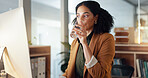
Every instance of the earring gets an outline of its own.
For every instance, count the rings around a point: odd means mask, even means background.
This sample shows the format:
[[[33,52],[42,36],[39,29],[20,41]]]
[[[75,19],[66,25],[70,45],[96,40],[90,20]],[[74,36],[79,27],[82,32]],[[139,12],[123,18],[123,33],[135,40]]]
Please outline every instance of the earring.
[[[97,24],[97,21],[95,21],[95,24]]]

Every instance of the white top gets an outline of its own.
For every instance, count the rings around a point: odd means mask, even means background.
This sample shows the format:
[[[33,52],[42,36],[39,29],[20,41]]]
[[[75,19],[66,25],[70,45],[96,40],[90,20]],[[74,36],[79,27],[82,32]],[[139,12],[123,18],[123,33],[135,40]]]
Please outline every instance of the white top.
[[[94,67],[93,66],[99,61],[93,56],[92,56],[90,61],[88,61],[90,62],[84,65],[88,68]]]

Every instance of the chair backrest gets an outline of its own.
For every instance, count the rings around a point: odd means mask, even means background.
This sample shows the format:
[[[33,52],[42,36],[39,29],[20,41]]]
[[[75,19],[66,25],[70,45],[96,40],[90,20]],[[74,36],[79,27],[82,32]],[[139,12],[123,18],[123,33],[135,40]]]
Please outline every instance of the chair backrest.
[[[113,65],[111,72],[111,75],[114,77],[122,77],[131,78],[133,74],[134,70],[135,69],[131,66],[127,65]]]

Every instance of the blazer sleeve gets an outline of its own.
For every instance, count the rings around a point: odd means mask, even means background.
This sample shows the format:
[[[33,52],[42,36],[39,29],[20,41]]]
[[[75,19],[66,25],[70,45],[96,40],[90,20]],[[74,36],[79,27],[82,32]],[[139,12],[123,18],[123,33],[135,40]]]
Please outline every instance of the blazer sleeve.
[[[93,67],[87,69],[89,74],[94,78],[104,78],[106,75],[106,73],[110,73],[111,71],[112,66],[113,62],[113,60],[115,53],[115,44],[113,36],[110,34],[105,35],[99,36],[102,38],[100,39],[99,39],[96,45],[100,44],[100,46],[96,46],[97,48],[98,49],[94,51],[97,51],[97,53],[96,57],[98,61]]]

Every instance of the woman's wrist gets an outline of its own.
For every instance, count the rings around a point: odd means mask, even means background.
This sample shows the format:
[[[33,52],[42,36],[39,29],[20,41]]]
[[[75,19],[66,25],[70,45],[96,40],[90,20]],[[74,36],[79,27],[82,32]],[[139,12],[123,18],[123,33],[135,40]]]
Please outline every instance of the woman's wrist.
[[[84,43],[81,43],[84,49],[85,48],[88,46],[87,42],[82,42]]]
[[[87,40],[85,39],[81,41],[82,46],[83,45],[87,45]]]
[[[88,44],[87,43],[83,43],[85,44],[82,44],[84,52],[85,57],[85,61],[87,64],[90,60],[92,56],[92,54]]]

